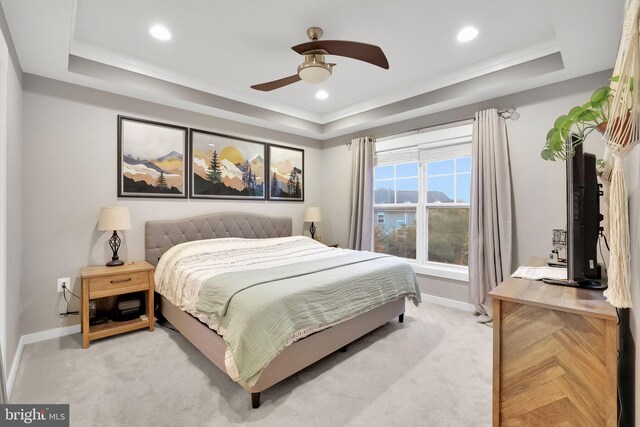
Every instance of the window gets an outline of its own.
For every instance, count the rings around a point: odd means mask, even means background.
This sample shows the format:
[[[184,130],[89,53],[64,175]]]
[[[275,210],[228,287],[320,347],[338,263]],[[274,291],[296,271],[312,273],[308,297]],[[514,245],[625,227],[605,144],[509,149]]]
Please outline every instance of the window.
[[[471,124],[451,128],[385,140],[377,143],[374,193],[374,251],[400,256],[413,261],[418,272],[463,280],[467,278],[469,235],[469,213],[471,170]]]
[[[466,156],[430,162],[426,162],[426,192],[425,214],[427,226],[426,233],[426,242],[427,248],[426,261],[436,262],[464,266],[468,265],[469,204],[470,194],[470,176],[471,156]]]
[[[386,253],[411,259],[416,259],[416,210],[419,197],[419,162],[410,162],[375,167],[374,201],[375,207],[374,211],[377,221],[374,231],[374,251]]]

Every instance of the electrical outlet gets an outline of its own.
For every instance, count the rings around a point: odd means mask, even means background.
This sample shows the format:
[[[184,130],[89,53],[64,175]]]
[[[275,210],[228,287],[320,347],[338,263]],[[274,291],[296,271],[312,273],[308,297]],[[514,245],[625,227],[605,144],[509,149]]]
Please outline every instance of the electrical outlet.
[[[62,292],[64,291],[63,286],[63,285],[68,289],[70,290],[70,278],[68,277],[64,278],[58,278],[57,281],[57,292],[61,293]]]

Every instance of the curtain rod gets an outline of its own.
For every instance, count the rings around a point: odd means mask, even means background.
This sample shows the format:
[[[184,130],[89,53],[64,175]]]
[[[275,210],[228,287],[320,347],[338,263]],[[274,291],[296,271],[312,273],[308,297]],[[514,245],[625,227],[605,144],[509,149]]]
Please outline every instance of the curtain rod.
[[[457,123],[468,121],[475,121],[475,117],[470,117],[442,123],[431,126],[409,130],[404,132],[378,137],[380,138],[373,138],[373,140],[386,138],[397,135],[414,132],[419,132],[423,130],[447,125]],[[516,107],[509,107],[509,108],[498,110],[497,114],[506,119],[514,120],[515,121],[519,119],[520,115],[517,111]],[[345,145],[346,145],[350,151],[352,143],[349,140]]]

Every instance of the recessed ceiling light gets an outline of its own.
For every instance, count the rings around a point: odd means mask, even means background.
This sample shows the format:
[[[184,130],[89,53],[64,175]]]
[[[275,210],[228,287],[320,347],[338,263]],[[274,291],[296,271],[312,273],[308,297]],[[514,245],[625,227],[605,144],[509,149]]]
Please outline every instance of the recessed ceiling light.
[[[461,30],[460,31],[457,36],[457,40],[461,42],[467,42],[472,40],[478,36],[479,32],[476,28],[472,27],[466,27]]]
[[[318,99],[323,100],[328,98],[329,96],[329,95],[326,91],[322,90],[321,90],[317,92],[315,96]]]
[[[172,36],[170,32],[165,26],[161,25],[156,25],[152,27],[151,27],[149,31],[151,35],[157,39],[164,41],[166,41],[170,40]]]

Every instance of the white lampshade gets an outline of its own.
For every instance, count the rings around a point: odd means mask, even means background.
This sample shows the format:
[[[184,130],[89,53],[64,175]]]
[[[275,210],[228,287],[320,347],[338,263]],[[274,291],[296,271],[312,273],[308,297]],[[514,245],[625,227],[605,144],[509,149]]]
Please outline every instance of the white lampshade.
[[[308,207],[305,212],[305,219],[304,217],[305,222],[320,222],[321,220],[321,215],[320,208],[318,207]]]
[[[331,71],[327,68],[317,65],[312,65],[307,67],[300,69],[299,73],[299,77],[304,81],[309,83],[316,84],[321,83],[327,80],[331,76]]]
[[[131,228],[130,216],[128,207],[120,206],[113,207],[104,207],[101,209],[98,226],[98,230],[102,231],[121,230],[127,230]]]

